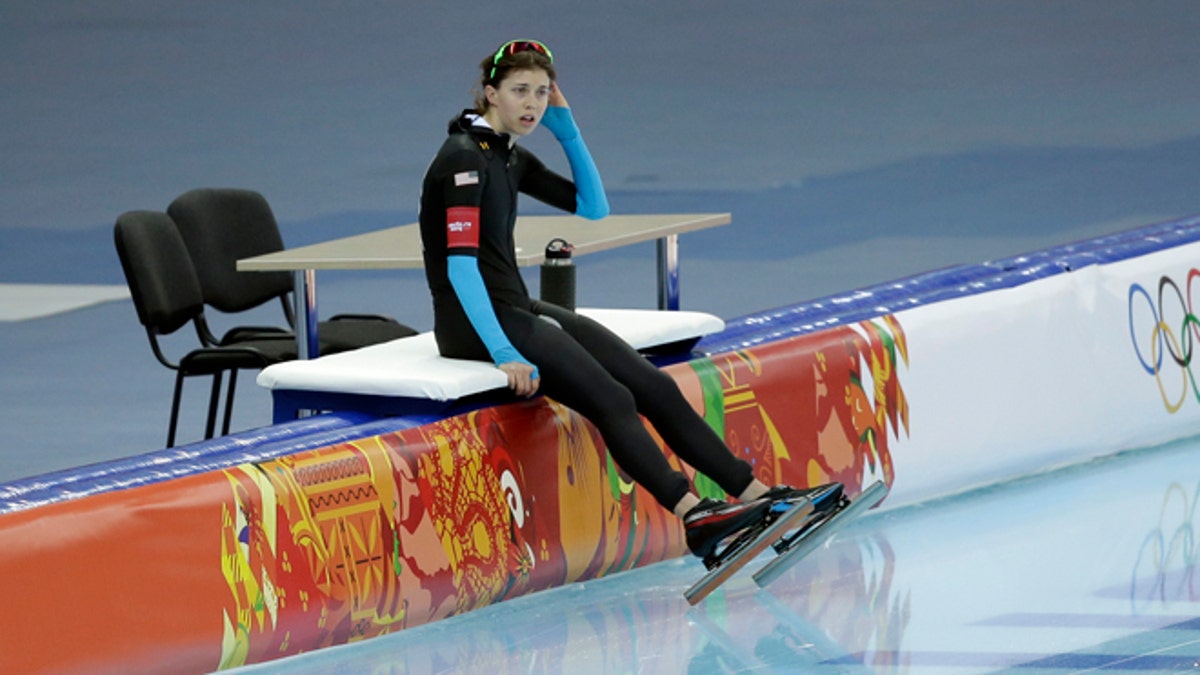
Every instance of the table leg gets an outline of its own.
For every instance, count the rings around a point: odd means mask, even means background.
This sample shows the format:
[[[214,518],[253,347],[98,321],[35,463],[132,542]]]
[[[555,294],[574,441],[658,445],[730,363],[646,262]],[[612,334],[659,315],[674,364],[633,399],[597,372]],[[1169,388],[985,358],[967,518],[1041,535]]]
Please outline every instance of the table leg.
[[[318,319],[316,292],[315,270],[298,270],[294,272],[295,284],[296,291],[294,300],[295,308],[295,332],[299,359],[317,358],[319,352],[318,347],[317,325]]]
[[[657,239],[658,297],[658,306],[660,310],[680,310],[679,293],[679,267],[678,234],[671,234]]]

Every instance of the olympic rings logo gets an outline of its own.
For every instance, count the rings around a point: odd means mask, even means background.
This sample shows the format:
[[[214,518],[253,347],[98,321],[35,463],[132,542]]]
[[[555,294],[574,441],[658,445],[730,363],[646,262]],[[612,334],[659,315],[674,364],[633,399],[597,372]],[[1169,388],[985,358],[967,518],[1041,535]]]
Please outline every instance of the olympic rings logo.
[[[1191,367],[1193,350],[1200,335],[1200,320],[1192,309],[1192,286],[1194,281],[1200,278],[1200,271],[1193,267],[1187,275],[1186,294],[1173,279],[1165,275],[1159,279],[1156,301],[1146,289],[1139,284],[1130,285],[1128,300],[1129,324],[1134,351],[1143,370],[1155,379],[1165,407],[1171,413],[1177,412],[1186,400],[1189,387],[1200,402],[1200,388]],[[1169,381],[1172,371],[1180,372],[1178,397],[1170,394],[1175,388]],[[1144,318],[1147,309],[1151,318],[1149,331],[1144,330],[1147,322],[1136,320],[1135,313]],[[1168,355],[1174,366],[1165,362]]]

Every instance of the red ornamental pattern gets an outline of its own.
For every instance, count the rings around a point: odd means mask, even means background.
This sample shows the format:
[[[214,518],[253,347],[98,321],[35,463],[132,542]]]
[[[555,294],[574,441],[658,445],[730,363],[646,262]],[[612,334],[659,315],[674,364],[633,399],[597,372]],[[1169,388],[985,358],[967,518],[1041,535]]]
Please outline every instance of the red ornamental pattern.
[[[526,593],[681,555],[686,551],[679,522],[613,466],[594,426],[559,404],[541,399],[484,409],[426,425],[223,471],[232,492],[221,514],[222,575],[226,586],[221,667],[229,667],[370,637],[464,612]],[[855,495],[869,476],[894,479],[888,439],[907,431],[909,410],[899,380],[899,364],[908,362],[906,342],[900,325],[889,317],[668,367],[695,408],[724,435],[732,451],[748,459],[763,482],[808,485],[839,480]],[[694,475],[669,453],[671,463]]]

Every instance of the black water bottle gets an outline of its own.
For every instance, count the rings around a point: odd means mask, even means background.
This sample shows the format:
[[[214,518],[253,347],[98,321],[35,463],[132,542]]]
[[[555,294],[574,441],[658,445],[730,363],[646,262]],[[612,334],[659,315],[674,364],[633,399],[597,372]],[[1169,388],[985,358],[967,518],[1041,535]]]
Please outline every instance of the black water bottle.
[[[542,300],[574,311],[575,307],[576,271],[572,259],[573,246],[562,238],[555,238],[548,243],[545,250],[545,259],[541,267],[540,288]]]

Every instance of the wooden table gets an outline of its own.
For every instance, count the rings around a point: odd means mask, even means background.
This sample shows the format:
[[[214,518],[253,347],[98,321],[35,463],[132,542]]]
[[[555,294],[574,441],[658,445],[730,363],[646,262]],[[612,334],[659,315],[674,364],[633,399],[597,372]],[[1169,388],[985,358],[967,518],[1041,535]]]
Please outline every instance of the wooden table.
[[[563,238],[572,244],[576,256],[651,240],[657,241],[658,305],[660,309],[679,309],[679,267],[678,234],[730,224],[732,215],[725,213],[704,214],[611,215],[597,222],[574,216],[518,216],[515,234],[517,261],[520,266],[533,266],[543,262],[545,245],[554,238]],[[237,266],[238,271],[292,271],[296,279],[296,336],[300,358],[313,358],[317,353],[317,310],[315,274],[317,270],[356,270],[422,268],[423,262],[419,225],[414,223],[239,260]]]

